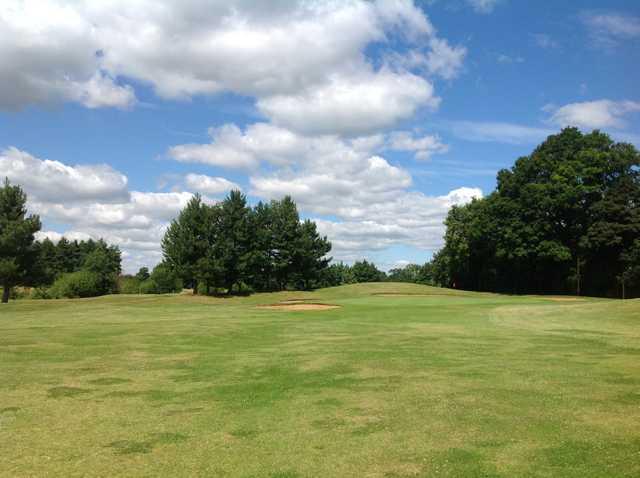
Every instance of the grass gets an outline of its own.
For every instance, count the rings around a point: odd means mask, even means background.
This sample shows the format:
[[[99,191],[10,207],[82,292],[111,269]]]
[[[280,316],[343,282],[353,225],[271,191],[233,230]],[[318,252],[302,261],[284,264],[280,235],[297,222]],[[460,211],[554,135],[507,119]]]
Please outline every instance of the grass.
[[[310,477],[552,477],[640,477],[640,300],[618,301],[595,299],[561,300],[458,292],[406,284],[372,284],[340,287],[309,293],[292,292],[223,299],[183,296],[114,296],[85,300],[17,301],[0,308],[0,476],[207,476],[291,478]],[[287,311],[255,307],[295,299],[342,306],[333,310]]]

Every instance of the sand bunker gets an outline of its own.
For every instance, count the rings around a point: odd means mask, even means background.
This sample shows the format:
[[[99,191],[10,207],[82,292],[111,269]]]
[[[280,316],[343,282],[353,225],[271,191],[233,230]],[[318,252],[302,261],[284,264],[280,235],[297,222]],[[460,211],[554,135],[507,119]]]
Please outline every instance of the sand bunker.
[[[548,300],[557,301],[561,302],[564,301],[583,301],[584,299],[576,297],[548,297]]]
[[[296,311],[326,310],[339,308],[340,306],[336,305],[315,303],[289,303],[283,303],[268,305],[258,306],[258,308],[265,309]]]

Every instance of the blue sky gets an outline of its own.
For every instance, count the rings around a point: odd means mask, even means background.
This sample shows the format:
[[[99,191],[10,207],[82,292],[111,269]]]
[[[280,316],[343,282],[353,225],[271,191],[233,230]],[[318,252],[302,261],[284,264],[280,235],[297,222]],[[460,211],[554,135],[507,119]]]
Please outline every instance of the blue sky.
[[[334,257],[348,261],[366,257],[386,268],[405,263],[426,261],[442,242],[442,221],[449,207],[493,190],[496,172],[532,150],[545,137],[566,125],[605,130],[618,140],[640,144],[640,96],[638,92],[640,37],[640,3],[631,1],[531,2],[504,0],[337,2],[298,3],[282,0],[263,7],[253,2],[56,1],[5,1],[0,8],[0,173],[23,185],[30,197],[30,209],[41,214],[48,237],[103,237],[122,246],[127,271],[160,261],[159,240],[167,223],[196,191],[213,201],[222,198],[231,187],[240,187],[253,203],[292,194],[304,217],[314,218],[334,244]]]

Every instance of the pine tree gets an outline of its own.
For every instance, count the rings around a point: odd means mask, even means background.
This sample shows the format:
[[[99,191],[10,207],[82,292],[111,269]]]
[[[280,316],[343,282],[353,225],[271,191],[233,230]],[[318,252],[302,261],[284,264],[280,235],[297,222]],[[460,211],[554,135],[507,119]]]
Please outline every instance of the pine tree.
[[[0,283],[3,288],[2,302],[7,303],[9,299],[11,288],[19,284],[27,277],[37,258],[34,243],[34,235],[42,227],[38,216],[31,215],[27,216],[26,204],[27,196],[19,186],[12,186],[7,178],[4,185],[0,190]]]
[[[202,202],[201,196],[197,193],[181,212],[178,218],[173,221],[167,230],[162,241],[162,248],[165,261],[179,276],[185,284],[190,284],[193,288],[193,293],[197,294],[198,289],[197,266],[198,260],[206,255],[209,245],[206,239],[206,207]]]
[[[246,203],[246,197],[239,191],[235,190],[230,192],[229,196],[221,203],[218,241],[216,245],[221,268],[224,272],[224,284],[229,294],[231,294],[234,286],[247,279],[249,271],[251,244],[249,210]]]

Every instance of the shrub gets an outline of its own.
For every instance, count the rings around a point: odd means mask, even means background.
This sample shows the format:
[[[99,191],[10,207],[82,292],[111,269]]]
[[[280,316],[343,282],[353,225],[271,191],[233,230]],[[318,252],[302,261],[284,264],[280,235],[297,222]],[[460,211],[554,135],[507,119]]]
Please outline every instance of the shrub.
[[[105,246],[97,248],[86,256],[82,270],[90,272],[94,274],[98,277],[98,295],[109,294],[117,291],[117,278],[120,271],[120,261],[119,250],[117,255],[110,249]]]
[[[178,292],[182,290],[182,281],[178,278],[176,274],[170,267],[163,263],[159,263],[154,269],[149,280],[155,284],[155,292],[148,292],[151,293],[155,293],[160,294]]]
[[[102,285],[100,275],[93,272],[83,271],[64,274],[57,279],[49,290],[49,293],[52,298],[71,298],[92,297],[102,295],[101,285]]]
[[[48,299],[52,298],[50,293],[48,289],[44,287],[37,287],[33,289],[32,289],[30,298],[35,300],[44,299]]]
[[[137,294],[141,293],[141,281],[136,277],[122,277],[119,281],[119,292],[123,294]]]
[[[157,286],[153,280],[152,279],[148,279],[140,283],[139,290],[141,294],[154,294],[158,293],[157,290]]]

